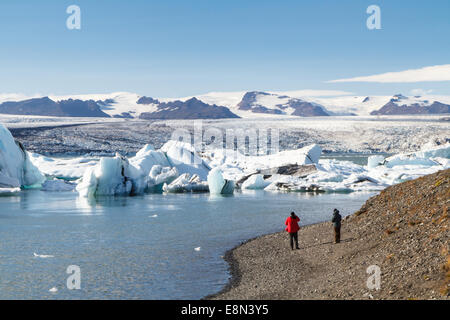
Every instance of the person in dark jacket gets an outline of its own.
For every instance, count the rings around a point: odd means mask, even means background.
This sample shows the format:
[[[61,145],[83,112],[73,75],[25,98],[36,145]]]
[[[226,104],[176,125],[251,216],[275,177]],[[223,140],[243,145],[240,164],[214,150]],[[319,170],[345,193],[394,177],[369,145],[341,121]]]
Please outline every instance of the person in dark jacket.
[[[291,250],[294,250],[294,240],[295,242],[295,248],[299,250],[298,241],[298,231],[300,228],[298,224],[300,220],[300,218],[293,212],[292,211],[290,217],[287,218],[285,222],[286,228],[285,230],[289,233]]]
[[[340,238],[341,222],[342,218],[340,214],[338,209],[334,209],[332,220],[331,220],[333,224],[334,230],[335,243],[340,243]]]

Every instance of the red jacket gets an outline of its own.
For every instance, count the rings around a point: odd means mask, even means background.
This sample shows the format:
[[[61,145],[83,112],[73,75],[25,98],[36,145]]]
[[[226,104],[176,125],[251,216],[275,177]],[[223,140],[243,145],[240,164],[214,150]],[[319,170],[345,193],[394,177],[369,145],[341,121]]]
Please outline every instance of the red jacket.
[[[292,233],[297,232],[300,228],[298,224],[299,220],[300,221],[299,217],[295,217],[295,218],[288,217],[286,220],[285,225],[287,226],[285,230],[290,233]]]

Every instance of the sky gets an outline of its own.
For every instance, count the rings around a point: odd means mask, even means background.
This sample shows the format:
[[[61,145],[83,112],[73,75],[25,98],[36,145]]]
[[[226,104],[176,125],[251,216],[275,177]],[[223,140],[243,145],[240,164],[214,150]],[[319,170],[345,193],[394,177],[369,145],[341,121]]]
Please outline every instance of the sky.
[[[0,5],[0,93],[47,94],[55,95],[127,91],[154,97],[182,97],[214,91],[233,91],[256,90],[282,91],[312,89],[319,90],[338,90],[360,95],[383,95],[425,93],[450,95],[450,0],[421,1],[389,0],[295,0],[259,1],[169,0],[160,1],[142,0],[53,0],[1,0]],[[81,11],[81,30],[71,30],[65,25],[69,15],[65,10],[71,5],[78,5]],[[378,5],[381,13],[381,29],[368,30],[366,22],[371,15],[365,12],[370,5]]]

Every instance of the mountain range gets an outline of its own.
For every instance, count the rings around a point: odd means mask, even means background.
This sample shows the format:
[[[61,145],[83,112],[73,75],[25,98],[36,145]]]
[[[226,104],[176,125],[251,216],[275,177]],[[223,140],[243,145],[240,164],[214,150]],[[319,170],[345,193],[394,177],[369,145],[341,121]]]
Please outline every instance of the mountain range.
[[[19,95],[0,95],[0,113],[4,114],[67,117],[105,117],[130,118],[151,120],[156,119],[210,119],[233,118],[278,117],[314,117],[366,115],[446,114],[450,113],[450,96],[420,96],[408,97],[398,94],[391,96],[354,96],[350,95],[326,96],[312,92],[299,91],[283,92],[249,91],[247,92],[217,92],[177,99],[169,98],[154,98],[131,93],[122,92],[109,94],[36,97],[22,99]]]

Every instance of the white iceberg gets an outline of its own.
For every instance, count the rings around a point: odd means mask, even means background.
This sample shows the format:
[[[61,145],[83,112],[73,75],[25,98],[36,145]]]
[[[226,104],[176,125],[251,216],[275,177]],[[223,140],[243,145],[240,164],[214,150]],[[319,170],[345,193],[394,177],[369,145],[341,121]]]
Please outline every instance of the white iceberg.
[[[176,168],[167,167],[163,167],[160,165],[154,165],[150,171],[148,178],[147,185],[147,191],[156,192],[161,192],[164,184],[169,184],[175,180],[179,175],[179,174]]]
[[[28,152],[23,147],[20,143],[16,143],[10,132],[7,128],[0,124],[0,188],[11,188],[13,189],[21,187],[33,187],[40,186],[45,180],[45,178],[41,172],[31,163]]]
[[[163,186],[163,191],[169,193],[175,193],[196,192],[208,192],[209,190],[207,182],[201,180],[199,176],[195,174],[191,176],[189,173],[184,173],[171,183],[169,184],[165,183]]]
[[[206,181],[210,168],[204,160],[197,154],[192,146],[181,142],[169,141],[158,152],[150,145],[145,146],[133,157],[128,159],[117,154],[115,158],[102,158],[95,166],[87,168],[77,188],[80,195],[86,197],[98,195],[122,195],[139,194],[145,192],[161,192],[165,186],[165,192],[203,192],[208,190]]]
[[[228,180],[223,178],[223,174],[222,171],[218,168],[213,168],[209,173],[207,179],[209,188],[209,192],[212,194],[233,194],[235,186],[234,181]]]
[[[30,159],[33,164],[44,174],[51,177],[68,180],[75,180],[81,178],[84,174],[87,169],[95,166],[99,162],[100,158],[96,157],[87,157],[65,158],[53,158],[34,153],[30,153]]]
[[[412,165],[417,166],[435,166],[441,164],[433,158],[443,158],[447,159],[450,158],[450,143],[447,144],[429,149],[425,149],[417,152],[405,154],[400,154],[392,156],[386,159],[385,164],[387,167],[392,168],[396,166]]]
[[[368,163],[367,165],[369,169],[374,168],[380,165],[384,165],[383,164],[385,160],[385,157],[381,155],[375,155],[373,156],[369,156],[368,159]]]
[[[263,189],[270,185],[272,183],[269,181],[264,180],[264,176],[260,174],[256,174],[249,177],[249,178],[244,181],[241,187],[243,189],[258,190]]]
[[[179,173],[188,173],[191,175],[196,175],[202,180],[206,181],[208,174],[211,169],[209,165],[199,156],[193,146],[190,144],[178,141],[171,140],[164,144],[161,150],[165,153],[168,160],[171,166],[177,168]]]
[[[129,164],[127,160],[119,155],[113,158],[102,158],[96,166],[87,170],[84,175],[80,183],[77,185],[76,190],[79,192],[80,196],[86,197],[102,195],[130,195],[132,188],[132,184],[131,179],[125,175],[129,170]]]

